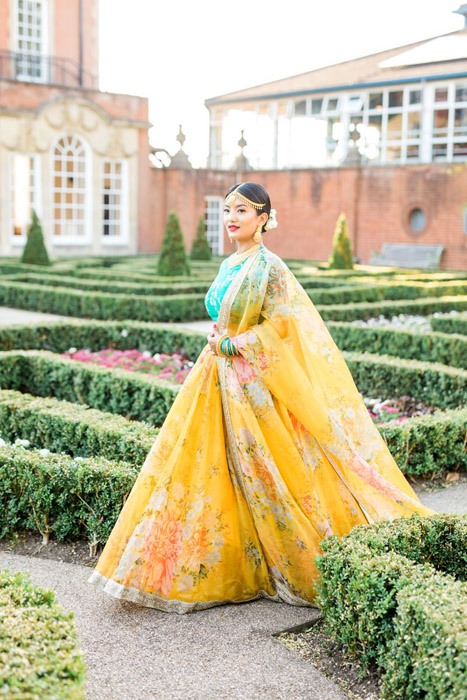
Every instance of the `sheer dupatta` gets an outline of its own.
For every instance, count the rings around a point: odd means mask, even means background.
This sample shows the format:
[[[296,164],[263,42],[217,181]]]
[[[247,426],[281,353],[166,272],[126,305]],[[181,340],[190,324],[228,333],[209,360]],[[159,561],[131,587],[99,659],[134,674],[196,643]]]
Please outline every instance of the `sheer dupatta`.
[[[313,303],[285,263],[271,251],[265,249],[254,254],[237,276],[224,297],[218,323],[219,331],[229,333],[242,357],[230,359],[217,358],[223,396],[223,405],[228,419],[229,405],[226,383],[228,372],[233,367],[237,376],[250,382],[257,378],[262,380],[276,400],[282,403],[304,431],[314,438],[336,472],[358,502],[368,522],[405,516],[415,512],[428,515],[436,512],[421,503],[392,456],[384,440],[371,418],[342,355]]]

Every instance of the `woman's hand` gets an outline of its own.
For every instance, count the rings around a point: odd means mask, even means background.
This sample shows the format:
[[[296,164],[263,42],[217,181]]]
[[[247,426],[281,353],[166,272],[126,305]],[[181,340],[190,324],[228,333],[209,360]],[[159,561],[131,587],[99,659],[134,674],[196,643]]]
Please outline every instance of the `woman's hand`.
[[[207,337],[208,342],[211,350],[213,354],[217,355],[216,347],[218,340],[221,336],[217,329],[217,325],[215,324],[214,323],[213,330]]]

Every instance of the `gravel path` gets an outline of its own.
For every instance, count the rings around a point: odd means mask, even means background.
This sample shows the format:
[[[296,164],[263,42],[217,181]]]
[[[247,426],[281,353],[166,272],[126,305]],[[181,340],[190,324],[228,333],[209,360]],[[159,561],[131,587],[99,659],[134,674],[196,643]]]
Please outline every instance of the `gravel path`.
[[[73,610],[87,668],[87,700],[112,700],[123,697],[133,700],[227,700],[249,700],[259,697],[264,700],[346,700],[347,696],[335,683],[272,637],[274,633],[313,619],[319,612],[314,608],[298,608],[265,600],[226,605],[186,615],[167,613],[112,599],[86,582],[92,569],[66,563],[0,552],[0,567],[16,571],[29,571],[34,583],[54,590],[63,608]]]

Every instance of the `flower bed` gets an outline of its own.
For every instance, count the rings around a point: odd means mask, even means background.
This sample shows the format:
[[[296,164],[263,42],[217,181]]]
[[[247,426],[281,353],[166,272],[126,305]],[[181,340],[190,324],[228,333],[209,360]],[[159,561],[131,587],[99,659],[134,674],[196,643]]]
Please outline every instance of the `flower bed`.
[[[87,348],[83,349],[70,348],[67,353],[62,353],[63,356],[73,360],[92,363],[111,368],[118,368],[145,374],[149,374],[173,383],[182,384],[194,363],[180,353],[167,354],[158,352],[153,355],[148,351],[140,351],[136,349],[120,350],[109,348],[94,352]]]
[[[395,398],[383,400],[379,398],[364,397],[364,402],[375,424],[380,425],[390,421],[401,422],[410,418],[434,413],[438,410],[437,407],[426,405],[417,399],[407,395]]]
[[[118,368],[145,374],[151,374],[176,384],[183,384],[190,370],[194,363],[179,353],[157,353],[153,355],[148,351],[141,352],[137,349],[121,350],[106,348],[97,352],[92,352],[89,348],[83,349],[70,348],[67,353],[61,353],[61,355],[70,359],[96,364],[111,368]],[[403,396],[392,399],[386,399],[365,397],[364,401],[374,422],[379,424],[394,420],[398,422],[405,420],[410,417],[434,413],[437,409],[433,406],[427,406],[415,398],[408,396]]]

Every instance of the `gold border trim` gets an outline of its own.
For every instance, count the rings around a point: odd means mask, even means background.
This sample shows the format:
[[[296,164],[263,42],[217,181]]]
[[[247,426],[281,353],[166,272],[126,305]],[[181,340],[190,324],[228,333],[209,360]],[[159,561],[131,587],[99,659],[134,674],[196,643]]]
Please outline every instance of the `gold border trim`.
[[[233,599],[202,601],[187,602],[176,599],[168,599],[131,587],[125,586],[94,571],[86,582],[93,585],[102,590],[111,597],[160,610],[164,612],[174,612],[180,614],[185,614],[225,604],[240,604],[264,598],[270,599],[277,602],[278,598],[272,596],[261,589],[258,594],[249,598],[240,600]]]

